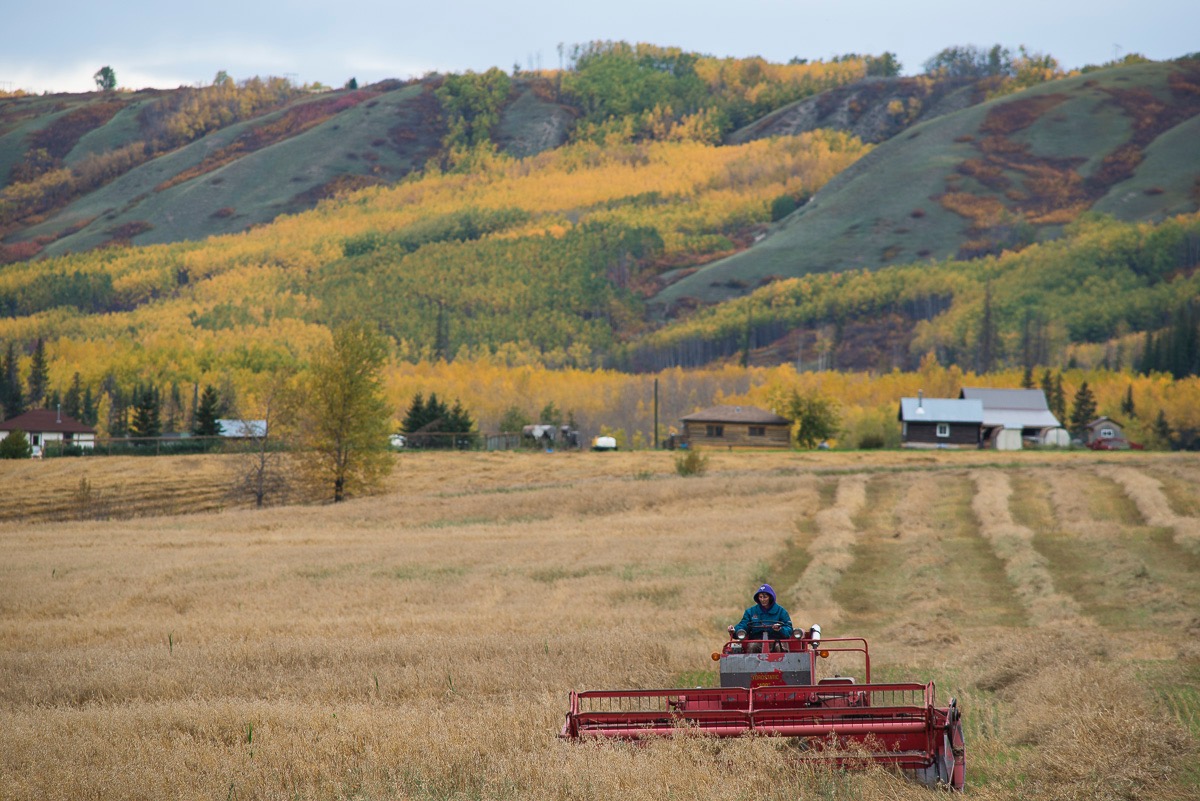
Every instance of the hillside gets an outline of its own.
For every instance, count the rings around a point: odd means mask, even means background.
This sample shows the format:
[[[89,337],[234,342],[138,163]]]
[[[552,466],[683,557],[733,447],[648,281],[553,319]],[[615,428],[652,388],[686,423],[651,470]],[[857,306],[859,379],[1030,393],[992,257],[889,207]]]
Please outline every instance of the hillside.
[[[114,169],[113,179],[76,187],[73,195],[43,212],[8,221],[10,248],[38,243],[45,256],[84,251],[108,245],[170,243],[236,232],[314,207],[321,199],[364,186],[394,183],[442,155],[446,127],[435,91],[441,83],[431,79],[407,84],[392,82],[361,89],[311,94],[289,91],[259,114],[213,127],[180,147],[152,146],[153,152]],[[187,105],[186,95],[207,90],[178,90],[172,93],[66,96],[51,104],[41,97],[0,101],[0,174],[11,175],[33,159],[42,140],[53,142],[66,169],[154,141],[153,124],[172,114],[168,109]],[[569,109],[537,99],[528,83],[516,84],[499,122],[496,138],[501,150],[523,157],[563,144],[571,117]]]
[[[765,280],[955,257],[970,258],[1058,237],[1064,226],[1088,209],[1108,213],[1122,220],[1155,220],[1200,209],[1200,61],[1121,66],[1053,81],[925,121],[888,140],[819,191],[806,205],[776,224],[750,249],[704,266],[664,289],[654,300],[666,306],[685,300],[711,303],[741,295]]]
[[[479,364],[643,371],[728,363],[874,371],[915,370],[931,352],[942,363],[981,374],[1036,366],[1113,370],[1169,369],[1176,378],[1196,373],[1188,348],[1147,366],[1148,333],[1161,345],[1173,330],[1185,341],[1200,278],[1200,219],[1191,214],[1133,223],[1094,213],[1109,202],[1153,219],[1193,203],[1180,181],[1195,181],[1195,104],[1186,99],[1194,72],[1189,64],[1137,64],[1054,81],[919,122],[873,148],[845,129],[753,136],[732,121],[765,118],[772,108],[798,110],[811,98],[869,98],[886,110],[899,91],[934,90],[934,83],[875,81],[859,86],[863,64],[769,65],[692,60],[684,53],[611,46],[556,79],[489,72],[315,95],[248,85],[195,93],[120,97],[129,107],[58,111],[62,124],[44,121],[40,138],[22,127],[61,100],[25,97],[30,120],[7,114],[3,135],[27,148],[12,171],[31,179],[5,187],[9,213],[36,200],[54,206],[20,221],[44,227],[89,203],[116,203],[122,187],[141,189],[102,231],[99,220],[36,245],[47,252],[0,267],[0,344],[14,346],[13,369],[27,375],[36,341],[45,344],[50,390],[63,394],[74,378],[119,408],[138,382],[177,389],[211,382],[246,395],[282,364],[302,367],[334,326],[349,320],[370,320],[389,338],[394,371],[434,361],[468,374]],[[811,271],[797,278],[759,257],[790,258],[789,236],[815,254],[876,239],[890,244],[945,230],[948,258],[873,262],[861,270]],[[220,235],[140,246],[171,227],[242,224],[232,191],[256,200],[263,215],[295,211]],[[332,173],[372,159],[347,159],[339,144],[350,130],[378,152],[377,174]],[[920,101],[923,110],[975,99],[968,85]],[[867,200],[874,196],[907,219],[898,229],[883,225]],[[1012,207],[998,225],[961,215],[996,208],[996,192]],[[1027,245],[997,254],[985,238],[1003,234]],[[96,160],[96,153],[122,142],[130,161]],[[288,206],[285,174],[313,208]],[[815,194],[799,212],[772,224],[776,211]],[[925,202],[913,210],[906,192],[924,183]],[[838,229],[830,208],[860,216]],[[53,255],[57,250],[107,241],[111,246]],[[248,105],[227,118],[216,113],[237,99]],[[655,97],[699,104],[669,111]],[[170,101],[157,118],[136,108]],[[483,397],[492,420],[504,411]],[[146,130],[162,131],[147,151]],[[382,145],[367,136],[391,132]],[[403,116],[409,127],[385,127]]]

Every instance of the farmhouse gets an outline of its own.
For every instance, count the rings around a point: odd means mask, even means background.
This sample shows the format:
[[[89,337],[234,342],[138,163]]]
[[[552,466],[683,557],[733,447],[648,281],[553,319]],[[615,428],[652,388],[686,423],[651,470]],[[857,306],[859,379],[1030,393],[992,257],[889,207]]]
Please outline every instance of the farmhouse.
[[[95,446],[96,431],[58,410],[35,409],[4,421],[0,425],[0,439],[7,437],[9,433],[19,430],[26,434],[35,454],[40,454],[49,446],[59,448],[72,446],[89,449]]]
[[[692,446],[700,445],[750,447],[790,447],[790,434],[792,421],[764,409],[748,406],[721,405],[701,410],[680,418],[683,425],[683,441]]]
[[[1042,445],[1069,446],[1069,436],[1049,408],[1044,392],[1040,389],[1004,389],[963,387],[960,392],[960,399],[979,400],[983,406],[983,441],[1000,450],[1020,450],[1024,443]]]
[[[977,448],[981,446],[984,414],[982,402],[977,399],[962,399],[924,398],[922,393],[918,393],[918,398],[902,397],[898,415],[902,428],[902,446],[908,448]]]

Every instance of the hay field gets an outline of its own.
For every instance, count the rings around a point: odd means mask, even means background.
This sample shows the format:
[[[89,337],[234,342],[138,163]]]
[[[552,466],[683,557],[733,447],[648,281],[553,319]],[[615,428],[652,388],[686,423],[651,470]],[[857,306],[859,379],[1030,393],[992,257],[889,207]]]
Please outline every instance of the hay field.
[[[966,720],[969,795],[984,799],[1200,799],[1200,548],[1196,539],[1198,459],[1171,454],[819,453],[712,453],[706,476],[678,478],[671,453],[600,453],[400,454],[385,494],[337,505],[252,510],[231,502],[213,507],[231,466],[221,457],[99,459],[4,463],[0,522],[0,799],[930,799],[932,792],[881,771],[843,775],[806,765],[786,742],[765,738],[724,742],[682,737],[644,746],[572,744],[556,740],[570,689],[691,686],[716,681],[711,653],[761,580],[771,580],[798,624],[822,623],[826,634],[870,637],[876,680],[935,680],[941,702],[957,695]],[[39,507],[70,517],[60,501],[85,479],[109,498],[108,519],[47,519]],[[149,487],[167,487],[160,515]]]

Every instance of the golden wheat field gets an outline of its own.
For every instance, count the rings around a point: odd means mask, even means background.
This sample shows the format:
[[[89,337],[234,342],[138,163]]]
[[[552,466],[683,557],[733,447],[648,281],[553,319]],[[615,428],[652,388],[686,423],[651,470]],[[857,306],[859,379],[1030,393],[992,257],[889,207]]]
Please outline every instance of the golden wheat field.
[[[940,703],[957,696],[966,721],[968,796],[984,799],[1200,799],[1200,458],[1175,454],[1017,453],[711,453],[706,474],[681,478],[669,452],[403,454],[382,494],[337,505],[252,508],[228,499],[229,457],[100,458],[0,464],[0,799],[932,799],[935,792],[881,770],[843,773],[817,766],[779,737],[718,740],[686,735],[643,745],[570,743],[557,738],[571,689],[678,687],[716,682],[712,653],[762,580],[770,581],[798,624],[821,623],[826,637],[860,635],[871,639],[875,681],[935,680]]]

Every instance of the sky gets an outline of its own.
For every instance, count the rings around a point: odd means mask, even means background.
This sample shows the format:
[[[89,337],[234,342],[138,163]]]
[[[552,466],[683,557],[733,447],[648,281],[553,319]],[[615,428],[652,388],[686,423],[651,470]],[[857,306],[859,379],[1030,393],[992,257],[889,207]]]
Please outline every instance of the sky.
[[[7,33],[0,48],[0,90],[40,93],[93,91],[95,71],[110,65],[123,89],[208,85],[221,70],[239,81],[256,76],[288,77],[295,83],[341,87],[353,76],[361,86],[387,78],[407,79],[438,72],[555,68],[568,61],[571,46],[598,40],[645,42],[721,57],[761,56],[776,63],[799,57],[814,60],[851,52],[865,54],[896,53],[906,74],[919,74],[925,61],[946,46],[996,44],[1050,54],[1066,68],[1102,63],[1134,52],[1160,61],[1200,50],[1200,3],[1195,0],[1010,0],[982,3],[971,0],[725,0],[606,0],[585,4],[564,0],[425,0],[361,0],[348,4],[294,0],[210,0],[183,4],[174,0],[123,0],[116,4],[65,0],[46,6],[27,0],[9,0],[0,15]]]

